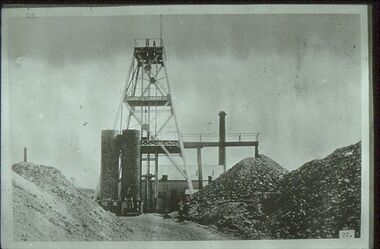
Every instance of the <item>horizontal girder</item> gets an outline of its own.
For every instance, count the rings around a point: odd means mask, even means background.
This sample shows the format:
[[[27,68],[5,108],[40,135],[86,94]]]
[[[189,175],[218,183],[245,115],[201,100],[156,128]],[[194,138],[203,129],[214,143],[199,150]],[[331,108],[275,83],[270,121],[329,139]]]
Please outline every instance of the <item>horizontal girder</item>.
[[[141,153],[146,154],[150,153],[151,154],[157,153],[160,154],[166,154],[162,147],[163,146],[172,154],[180,154],[181,152],[179,141],[175,140],[146,140],[142,139],[140,144],[141,148]]]
[[[219,142],[184,142],[184,147],[186,148],[213,147],[217,147],[221,146],[226,147],[231,147],[250,146],[258,146],[258,142],[256,141],[246,141],[242,142],[225,142],[222,144]]]
[[[170,100],[169,96],[125,96],[124,101],[125,102],[129,104],[129,106],[167,106],[170,104]]]

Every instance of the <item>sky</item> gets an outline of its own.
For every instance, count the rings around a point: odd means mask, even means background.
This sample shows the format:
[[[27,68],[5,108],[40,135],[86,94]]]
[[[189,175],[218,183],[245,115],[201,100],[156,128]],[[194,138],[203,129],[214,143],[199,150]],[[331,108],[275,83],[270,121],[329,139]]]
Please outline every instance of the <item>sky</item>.
[[[163,15],[163,35],[167,57],[167,67],[174,104],[181,133],[218,132],[218,112],[222,110],[227,112],[226,122],[227,132],[260,132],[260,153],[267,155],[289,170],[295,169],[308,161],[324,157],[337,148],[358,142],[361,136],[361,110],[360,22],[359,15],[341,14],[275,14],[262,14],[220,15]],[[129,66],[132,56],[134,38],[159,37],[159,16],[141,16],[98,16],[40,17],[34,18],[14,17],[8,19],[8,58],[10,93],[11,159],[13,163],[23,160],[23,148],[28,147],[28,161],[56,167],[79,186],[94,188],[98,181],[100,169],[100,130],[112,128],[123,86],[126,80]],[[240,160],[253,155],[253,148],[228,148],[227,153],[227,169]],[[218,160],[216,149],[203,150],[204,164],[216,165]],[[186,156],[190,164],[196,164],[195,152],[189,151]]]

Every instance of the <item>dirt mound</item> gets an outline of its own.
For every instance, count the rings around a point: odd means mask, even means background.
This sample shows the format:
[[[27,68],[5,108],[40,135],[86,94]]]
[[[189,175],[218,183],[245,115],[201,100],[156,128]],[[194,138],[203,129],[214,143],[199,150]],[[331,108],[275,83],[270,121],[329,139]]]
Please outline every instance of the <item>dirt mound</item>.
[[[361,142],[338,149],[324,159],[310,161],[299,168],[289,173],[267,157],[253,158],[244,159],[208,186],[192,196],[188,203],[189,218],[203,224],[214,224],[221,230],[228,233],[232,233],[244,239],[280,239],[323,238],[339,238],[339,230],[349,229],[355,231],[355,237],[360,237],[360,225],[361,169]]]
[[[361,186],[361,142],[352,145],[338,149],[324,159],[311,161],[305,164],[298,169],[287,174],[284,179],[282,185],[282,189],[281,208],[274,213],[272,217],[272,228],[271,233],[274,238],[335,238],[339,237],[339,230],[346,229],[351,229],[356,231],[356,237],[360,237],[360,214],[361,210],[360,206]]]
[[[30,163],[21,162],[12,166],[13,170],[13,204],[14,226],[14,235],[16,240],[119,240],[126,239],[132,231],[125,227],[112,213],[106,211],[85,194],[77,189],[70,181],[55,168],[47,166],[37,165]]]
[[[225,232],[231,232],[246,238],[267,238],[268,231],[267,222],[267,214],[271,213],[281,185],[282,179],[287,172],[287,170],[283,168],[274,161],[263,155],[257,158],[246,158],[235,165],[229,170],[203,189],[192,196],[188,203],[189,212],[189,218],[203,224],[211,224],[215,225]]]
[[[258,158],[246,158],[236,164],[229,170],[199,192],[194,194],[193,200],[207,198],[207,201],[214,203],[215,202],[229,200],[234,200],[259,192],[270,192],[277,191],[280,185],[282,177],[287,173],[287,170],[278,165],[276,162],[265,156],[262,155]]]

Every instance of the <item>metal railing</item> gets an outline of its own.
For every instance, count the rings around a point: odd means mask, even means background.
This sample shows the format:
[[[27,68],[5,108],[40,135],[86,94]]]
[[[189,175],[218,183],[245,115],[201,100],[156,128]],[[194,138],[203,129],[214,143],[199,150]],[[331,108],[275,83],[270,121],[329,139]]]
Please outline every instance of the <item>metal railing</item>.
[[[162,47],[163,45],[163,39],[161,38],[148,38],[142,39],[144,38],[139,38],[134,40],[134,46],[137,47]]]
[[[182,136],[186,142],[205,142],[203,141],[212,142],[218,142],[219,140],[219,134],[217,133],[183,133]],[[259,137],[259,133],[226,133],[226,142],[245,142],[258,141]]]

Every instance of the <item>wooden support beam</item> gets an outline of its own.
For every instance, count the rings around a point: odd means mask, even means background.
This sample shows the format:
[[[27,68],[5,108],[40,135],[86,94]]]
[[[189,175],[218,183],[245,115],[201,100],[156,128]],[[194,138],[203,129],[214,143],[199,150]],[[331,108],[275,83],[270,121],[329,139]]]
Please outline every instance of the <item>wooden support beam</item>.
[[[158,206],[158,179],[159,175],[158,170],[158,153],[156,153],[155,156],[155,181],[154,179],[155,189],[154,187],[155,191],[154,193],[155,203],[155,210],[157,211],[159,207]]]
[[[151,198],[150,185],[150,154],[147,154],[147,159],[148,157],[147,164],[147,177],[145,178],[146,182],[146,186],[145,184],[146,190],[145,188],[146,194],[146,202],[145,206],[148,211],[151,207],[151,203],[150,202]]]
[[[186,179],[187,179],[187,177],[180,167],[177,164],[170,153],[165,147],[162,143],[158,143],[160,147],[164,150],[167,156],[167,157],[171,163],[175,166],[179,173]]]

